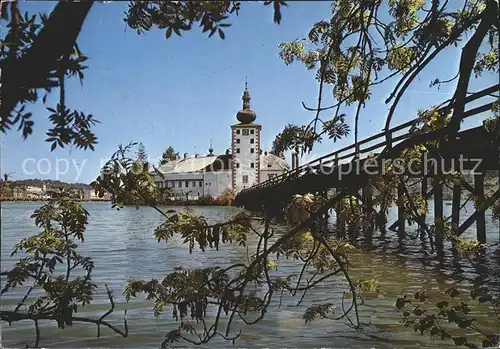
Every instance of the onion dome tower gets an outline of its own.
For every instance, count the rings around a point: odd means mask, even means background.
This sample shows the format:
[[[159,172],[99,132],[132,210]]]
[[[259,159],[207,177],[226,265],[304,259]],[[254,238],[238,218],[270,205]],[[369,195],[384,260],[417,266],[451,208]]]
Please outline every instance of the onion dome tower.
[[[245,80],[245,89],[242,96],[243,104],[243,109],[239,111],[236,115],[238,123],[231,126],[231,145],[232,149],[231,153],[232,165],[232,187],[237,192],[250,187],[260,182],[260,153],[261,145],[260,140],[261,136],[261,125],[255,124],[256,113],[250,109],[250,93],[249,93],[246,78]]]
[[[251,98],[247,87],[247,81],[245,81],[245,89],[242,98],[243,102],[243,106],[242,110],[239,111],[236,116],[238,121],[242,124],[249,124],[255,121],[256,117],[256,113],[252,110],[250,108],[250,102]]]

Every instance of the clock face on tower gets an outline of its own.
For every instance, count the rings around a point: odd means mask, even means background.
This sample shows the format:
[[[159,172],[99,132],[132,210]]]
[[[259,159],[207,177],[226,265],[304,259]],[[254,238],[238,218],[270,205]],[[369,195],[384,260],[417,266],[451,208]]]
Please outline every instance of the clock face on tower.
[[[249,134],[249,130],[247,129],[243,129],[242,131],[242,135],[248,136]]]

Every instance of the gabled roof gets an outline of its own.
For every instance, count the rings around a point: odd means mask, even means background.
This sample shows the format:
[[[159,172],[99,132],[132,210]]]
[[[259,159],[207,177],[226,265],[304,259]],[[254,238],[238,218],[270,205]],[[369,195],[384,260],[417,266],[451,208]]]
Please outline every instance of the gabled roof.
[[[207,156],[190,158],[170,161],[163,165],[159,167],[159,171],[164,174],[169,173],[187,173],[191,172],[212,171],[218,171],[226,169],[230,169],[230,161],[231,155],[221,155],[217,156],[213,155],[211,156]]]
[[[273,154],[261,154],[260,157],[260,167],[261,171],[266,169],[268,168],[268,164],[270,164],[272,169],[288,170],[290,167],[286,162],[285,160]]]
[[[228,154],[224,155],[222,155],[216,156],[214,162],[204,168],[204,171],[209,172],[228,170],[232,169],[231,168],[231,161],[232,155]]]

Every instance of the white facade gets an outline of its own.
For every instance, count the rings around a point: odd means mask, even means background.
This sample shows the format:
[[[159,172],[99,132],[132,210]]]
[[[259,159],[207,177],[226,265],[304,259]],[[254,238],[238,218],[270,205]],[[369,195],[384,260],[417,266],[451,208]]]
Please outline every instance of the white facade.
[[[205,173],[205,188],[204,195],[207,196],[217,197],[225,190],[231,187],[231,176],[232,174],[230,170],[226,170],[222,171],[210,172]]]
[[[259,183],[259,175],[260,163],[259,159],[260,155],[260,136],[261,126],[254,124],[240,124],[231,126],[232,132],[232,154],[233,158],[232,179],[232,187],[237,192],[250,187]]]
[[[226,155],[218,156],[212,155],[201,157],[188,158],[186,153],[185,159],[169,161],[164,165],[160,166],[159,170],[162,174],[163,178],[157,174],[155,181],[160,189],[167,188],[172,193],[171,198],[194,200],[204,196],[218,197],[223,191],[231,186],[230,155]]]

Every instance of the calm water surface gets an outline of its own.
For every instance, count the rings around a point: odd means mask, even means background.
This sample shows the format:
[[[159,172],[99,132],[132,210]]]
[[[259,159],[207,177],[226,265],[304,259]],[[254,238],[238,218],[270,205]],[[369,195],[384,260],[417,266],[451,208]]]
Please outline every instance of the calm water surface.
[[[311,324],[305,324],[302,315],[307,307],[315,303],[332,302],[339,305],[346,286],[342,277],[335,278],[319,288],[309,292],[303,304],[296,306],[299,296],[285,298],[281,307],[273,306],[264,320],[255,325],[243,327],[243,336],[235,342],[235,347],[288,347],[383,348],[452,347],[446,342],[430,339],[402,327],[400,313],[395,307],[396,298],[423,288],[433,291],[445,290],[454,284],[465,290],[486,283],[499,289],[499,279],[485,279],[485,268],[493,268],[500,277],[498,261],[491,260],[484,263],[481,270],[476,270],[467,263],[458,261],[449,248],[441,259],[430,253],[428,243],[417,239],[401,241],[391,232],[382,237],[376,232],[373,242],[374,250],[368,248],[353,255],[351,273],[354,278],[374,278],[380,282],[380,294],[377,299],[367,300],[361,308],[361,322],[372,323],[357,332],[340,321],[317,320]],[[90,203],[85,205],[91,215],[85,241],[81,246],[81,254],[92,256],[96,266],[93,273],[93,280],[99,287],[97,297],[91,306],[80,308],[78,315],[96,318],[109,309],[104,284],[115,292],[116,312],[107,318],[117,326],[122,326],[123,310],[128,308],[129,338],[123,338],[103,328],[100,339],[96,339],[96,327],[78,324],[69,329],[61,330],[51,322],[41,323],[42,346],[52,348],[158,348],[166,332],[176,326],[169,310],[157,320],[153,315],[152,304],[142,299],[136,299],[127,304],[121,293],[127,280],[131,278],[143,279],[162,278],[176,266],[196,268],[242,261],[246,258],[246,247],[222,246],[219,252],[211,251],[191,254],[178,238],[167,243],[157,243],[152,234],[155,227],[161,223],[163,217],[149,208],[113,210],[108,203]],[[13,245],[22,238],[37,233],[30,215],[39,204],[2,204],[1,271],[9,270],[17,257],[9,258]],[[35,339],[33,322],[25,321],[10,326],[1,322],[2,345],[7,348],[23,348]],[[212,222],[227,219],[239,211],[235,208],[215,207],[195,207],[196,212],[204,215]],[[23,288],[5,294],[1,301],[3,309],[11,309],[22,296]],[[489,242],[498,241],[499,229],[486,213]],[[280,272],[290,273],[300,271],[296,264],[280,260]],[[217,340],[204,348],[230,347],[231,343]],[[485,318],[483,325],[492,330],[497,323]],[[255,249],[257,237],[249,237],[250,249]],[[474,227],[467,235],[474,236]],[[469,215],[473,208],[466,206]],[[451,211],[451,206],[445,206],[445,210]],[[392,211],[391,223],[395,216]]]

